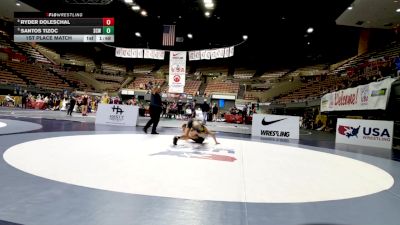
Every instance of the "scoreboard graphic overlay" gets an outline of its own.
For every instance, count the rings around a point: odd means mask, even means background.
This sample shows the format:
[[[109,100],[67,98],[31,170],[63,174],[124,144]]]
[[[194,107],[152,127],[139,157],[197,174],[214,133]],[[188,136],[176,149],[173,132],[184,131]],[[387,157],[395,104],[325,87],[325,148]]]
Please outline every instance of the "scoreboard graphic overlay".
[[[109,17],[98,18],[90,17],[85,17],[84,13],[46,13],[42,12],[36,13],[20,13],[16,12],[14,16],[14,42],[98,42],[102,43],[107,42],[114,42],[114,17]]]

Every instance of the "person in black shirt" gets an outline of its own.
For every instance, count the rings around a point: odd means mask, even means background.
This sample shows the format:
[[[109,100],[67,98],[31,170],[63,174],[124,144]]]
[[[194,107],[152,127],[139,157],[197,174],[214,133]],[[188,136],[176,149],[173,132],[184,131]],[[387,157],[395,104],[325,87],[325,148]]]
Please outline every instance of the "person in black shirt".
[[[214,105],[212,109],[213,115],[213,121],[217,121],[218,110],[219,110],[217,105],[215,102]]]
[[[178,118],[182,119],[182,118],[183,113],[184,115],[183,106],[184,105],[181,100],[179,100],[179,102],[177,104],[178,114]]]
[[[243,122],[245,125],[246,121],[247,115],[248,106],[246,103],[242,110],[242,116]]]
[[[208,105],[206,98],[201,106],[201,108],[203,116],[203,124],[206,124],[207,119],[208,115],[209,110],[210,112],[210,108],[209,103]]]
[[[72,116],[72,113],[76,103],[76,100],[74,96],[72,95],[70,96],[69,107],[67,112],[67,116],[68,115]]]
[[[162,111],[162,103],[160,94],[160,87],[154,87],[153,90],[151,97],[151,101],[149,111],[150,109],[150,116],[151,118],[147,123],[143,129],[144,132],[147,133],[147,129],[153,124],[152,130],[151,134],[160,134],[158,133],[157,133],[156,129],[160,119],[160,115]]]
[[[27,90],[24,90],[23,94],[22,95],[22,105],[21,107],[25,109],[27,108],[27,104],[28,96]]]

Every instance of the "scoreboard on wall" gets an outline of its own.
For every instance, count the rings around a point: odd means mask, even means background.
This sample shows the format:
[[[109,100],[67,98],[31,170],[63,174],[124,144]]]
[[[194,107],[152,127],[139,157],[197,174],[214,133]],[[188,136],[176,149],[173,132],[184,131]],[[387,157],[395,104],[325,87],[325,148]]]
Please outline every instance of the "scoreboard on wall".
[[[109,17],[98,18],[94,17],[87,17],[82,13],[61,13],[40,12],[36,13],[14,13],[14,42],[114,42],[114,17]]]

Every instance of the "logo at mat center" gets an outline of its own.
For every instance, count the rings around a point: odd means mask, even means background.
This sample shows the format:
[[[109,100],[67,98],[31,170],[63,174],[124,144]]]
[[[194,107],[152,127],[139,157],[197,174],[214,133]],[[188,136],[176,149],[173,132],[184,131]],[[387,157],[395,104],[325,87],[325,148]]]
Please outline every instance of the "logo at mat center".
[[[206,144],[199,144],[189,143],[187,144],[179,145],[167,148],[167,150],[152,154],[149,156],[170,156],[184,158],[198,159],[209,160],[229,162],[233,162],[237,160],[235,156],[235,150],[231,148],[227,148],[218,146],[209,146]]]

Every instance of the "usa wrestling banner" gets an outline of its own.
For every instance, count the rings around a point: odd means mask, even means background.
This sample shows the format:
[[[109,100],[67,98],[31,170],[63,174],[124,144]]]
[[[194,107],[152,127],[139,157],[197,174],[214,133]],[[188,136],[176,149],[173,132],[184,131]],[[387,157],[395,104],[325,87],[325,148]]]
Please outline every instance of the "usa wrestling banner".
[[[169,75],[169,91],[167,92],[174,93],[184,93],[185,80],[186,68],[186,51],[171,51],[170,54]]]

